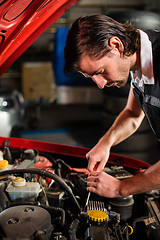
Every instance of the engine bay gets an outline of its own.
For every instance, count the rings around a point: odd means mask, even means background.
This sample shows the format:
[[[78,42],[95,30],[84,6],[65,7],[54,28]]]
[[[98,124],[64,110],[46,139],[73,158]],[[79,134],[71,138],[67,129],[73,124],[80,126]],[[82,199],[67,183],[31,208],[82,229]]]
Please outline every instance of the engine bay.
[[[46,152],[39,151],[31,148],[27,149],[15,148],[11,148],[6,145],[0,148],[0,239],[5,240],[28,240],[32,239],[47,240],[66,240],[125,240],[132,239],[137,240],[160,239],[160,194],[159,190],[148,192],[143,194],[133,195],[122,198],[115,198],[109,199],[91,193],[88,203],[86,204],[88,193],[86,188],[87,182],[88,171],[86,167],[87,161],[84,159]],[[128,178],[137,173],[137,170],[118,164],[119,165],[108,163],[104,171],[118,179]],[[143,168],[138,171],[143,171]]]

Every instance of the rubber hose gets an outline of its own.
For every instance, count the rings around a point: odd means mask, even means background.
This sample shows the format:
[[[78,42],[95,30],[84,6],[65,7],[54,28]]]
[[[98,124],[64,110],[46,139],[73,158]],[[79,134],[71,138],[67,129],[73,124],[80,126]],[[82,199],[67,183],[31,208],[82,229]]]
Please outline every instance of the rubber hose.
[[[16,169],[8,170],[0,172],[0,176],[2,176],[10,174],[27,173],[37,174],[43,177],[47,177],[52,179],[59,183],[62,187],[68,194],[71,199],[75,205],[79,213],[80,213],[80,207],[78,202],[73,193],[71,189],[64,181],[64,180],[54,173],[52,173],[43,169],[27,168],[29,169]]]
[[[61,226],[63,227],[65,223],[65,210],[61,208],[57,207],[48,206],[43,204],[40,204],[39,206],[47,210],[48,211],[57,212],[61,212]]]
[[[77,240],[76,235],[76,233],[78,228],[79,220],[78,219],[74,219],[72,223],[71,224],[70,228],[68,232],[69,234],[70,240]]]

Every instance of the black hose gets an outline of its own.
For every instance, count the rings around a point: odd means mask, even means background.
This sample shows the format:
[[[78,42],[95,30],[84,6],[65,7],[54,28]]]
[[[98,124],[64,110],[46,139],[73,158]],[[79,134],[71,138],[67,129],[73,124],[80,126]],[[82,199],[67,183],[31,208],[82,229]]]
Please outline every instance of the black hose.
[[[6,181],[10,179],[7,177],[3,177],[5,178],[0,178],[0,182]]]
[[[58,162],[57,160],[57,167],[55,169],[55,173],[60,177],[62,177],[61,172],[62,166],[61,162]]]
[[[57,162],[59,162],[65,167],[68,169],[70,169],[70,167],[65,161],[61,159],[57,159]]]
[[[70,166],[61,159],[57,159],[56,162],[55,171],[57,175],[61,177],[61,171],[63,165],[63,168],[68,169],[70,169]]]
[[[43,204],[40,204],[39,206],[45,209],[50,212],[52,211],[53,212],[60,212],[61,214],[61,226],[63,227],[65,223],[65,210],[61,208],[57,207],[48,206]]]
[[[48,171],[43,169],[28,168],[26,169],[16,169],[8,170],[0,172],[0,176],[2,176],[10,174],[28,173],[37,174],[43,177],[47,177],[52,179],[59,183],[62,187],[67,193],[73,202],[77,209],[80,214],[80,207],[78,202],[71,189],[65,182],[65,181],[54,173],[52,173]]]
[[[71,224],[70,228],[68,232],[70,240],[77,240],[76,235],[76,233],[78,228],[79,220],[78,219],[74,219],[72,223]]]
[[[133,221],[132,226],[134,230],[136,228],[136,224],[139,222],[144,222],[144,220],[148,218],[147,216],[144,216],[137,218]]]

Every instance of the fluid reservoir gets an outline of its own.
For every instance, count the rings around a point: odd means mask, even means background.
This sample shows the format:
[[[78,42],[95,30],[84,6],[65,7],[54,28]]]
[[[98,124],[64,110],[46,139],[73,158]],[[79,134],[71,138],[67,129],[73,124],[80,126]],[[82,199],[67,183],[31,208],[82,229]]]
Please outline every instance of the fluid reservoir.
[[[14,166],[12,164],[8,164],[10,163],[6,160],[0,160],[0,172],[3,171],[13,169]]]
[[[91,210],[89,211],[88,212],[88,226],[87,230],[85,234],[85,240],[89,239],[96,240],[109,240],[108,230],[107,226],[107,222],[108,216],[106,212],[98,210]]]
[[[11,200],[13,200],[23,198],[34,198],[38,196],[42,189],[41,188],[39,183],[37,182],[26,182],[25,178],[17,177],[16,178],[12,180],[12,181],[8,186],[6,189],[9,195]]]
[[[88,212],[88,216],[89,220],[91,220],[93,222],[98,224],[99,223],[103,223],[107,220],[108,216],[106,212],[98,210],[91,210],[89,211]]]

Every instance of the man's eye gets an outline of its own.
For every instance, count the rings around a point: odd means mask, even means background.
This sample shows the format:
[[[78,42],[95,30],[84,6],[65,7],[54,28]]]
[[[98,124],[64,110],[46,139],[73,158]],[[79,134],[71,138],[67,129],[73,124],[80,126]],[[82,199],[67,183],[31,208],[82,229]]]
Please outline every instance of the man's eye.
[[[100,71],[96,73],[94,74],[97,75],[104,73],[102,71]]]

